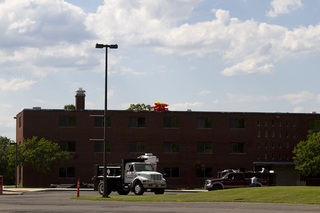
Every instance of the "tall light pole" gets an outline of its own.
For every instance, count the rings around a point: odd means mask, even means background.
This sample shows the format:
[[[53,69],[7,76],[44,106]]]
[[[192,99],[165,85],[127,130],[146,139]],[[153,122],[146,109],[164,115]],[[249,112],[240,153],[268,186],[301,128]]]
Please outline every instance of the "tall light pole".
[[[107,70],[108,60],[108,48],[113,49],[117,49],[119,45],[115,44],[108,45],[106,44],[100,44],[96,43],[96,48],[106,48],[106,52],[105,57],[106,57],[105,62],[105,99],[104,118],[104,156],[103,165],[104,163],[103,178],[104,188],[102,197],[106,198],[109,197],[107,191],[107,74],[108,68]]]

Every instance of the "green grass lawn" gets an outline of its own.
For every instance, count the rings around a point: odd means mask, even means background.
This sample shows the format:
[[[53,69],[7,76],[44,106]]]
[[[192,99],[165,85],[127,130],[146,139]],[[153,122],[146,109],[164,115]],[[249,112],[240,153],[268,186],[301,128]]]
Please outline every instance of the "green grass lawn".
[[[297,187],[294,186],[290,187],[259,187],[249,188],[229,189],[206,192],[191,193],[174,195],[165,195],[167,194],[159,195],[137,196],[134,195],[130,196],[112,196],[109,198],[102,198],[101,196],[73,198],[73,199],[88,200],[113,201],[120,201],[143,202],[249,202],[272,203],[281,203],[304,204],[320,204],[320,187]]]

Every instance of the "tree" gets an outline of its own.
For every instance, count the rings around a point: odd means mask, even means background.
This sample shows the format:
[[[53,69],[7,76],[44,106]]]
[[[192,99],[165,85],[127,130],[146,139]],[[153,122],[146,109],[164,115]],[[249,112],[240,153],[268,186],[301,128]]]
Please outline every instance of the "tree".
[[[293,152],[294,156],[293,159],[295,164],[295,168],[300,171],[301,174],[307,176],[316,176],[320,175],[320,132],[312,132],[310,131],[307,137],[307,139],[308,140],[299,142],[297,146],[294,148]]]
[[[65,105],[64,108],[66,110],[75,110],[75,106],[72,104],[68,104],[70,105]]]
[[[63,163],[69,160],[70,156],[69,152],[60,150],[60,146],[58,144],[45,139],[44,137],[39,140],[35,135],[30,139],[24,139],[23,145],[18,145],[17,150],[17,164],[21,166],[30,166],[34,168],[39,174],[41,178],[41,184],[43,186],[44,174],[52,170],[52,166],[56,163]],[[10,164],[15,163],[15,150],[11,149],[9,156],[9,160]]]
[[[4,137],[0,136],[0,174],[3,175],[4,180],[4,184],[14,184],[15,182],[15,166],[13,165],[9,165],[8,161],[9,159],[8,152],[9,154],[10,146],[13,142],[14,143],[13,141],[6,137]]]
[[[143,102],[142,104],[138,103],[139,104],[130,104],[130,107],[126,110],[137,111],[151,111],[151,110],[150,107],[149,109],[150,105],[145,105]]]

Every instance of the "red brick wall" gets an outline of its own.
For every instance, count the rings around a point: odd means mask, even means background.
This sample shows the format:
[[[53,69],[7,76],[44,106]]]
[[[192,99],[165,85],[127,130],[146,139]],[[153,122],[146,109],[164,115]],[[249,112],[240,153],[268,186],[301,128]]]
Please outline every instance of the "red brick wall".
[[[146,151],[154,154],[159,158],[158,171],[163,172],[164,168],[180,167],[180,178],[167,178],[168,185],[187,186],[190,180],[191,186],[202,186],[205,178],[197,178],[195,174],[195,164],[199,162],[212,169],[214,177],[221,170],[229,168],[242,168],[246,170],[254,170],[253,162],[258,161],[292,162],[292,148],[301,140],[307,139],[307,123],[309,119],[320,119],[319,115],[313,114],[265,113],[234,113],[212,112],[143,112],[121,111],[109,111],[107,115],[111,117],[111,128],[108,128],[107,137],[111,144],[111,153],[107,153],[107,162],[118,163],[123,158],[134,158],[145,153],[129,153],[129,142],[146,142]],[[77,178],[81,178],[81,182],[92,183],[93,164],[103,164],[103,153],[93,153],[93,142],[89,139],[103,139],[104,128],[94,127],[94,115],[103,115],[103,110],[75,110],[71,111],[59,110],[24,110],[17,115],[17,142],[33,136],[44,137],[55,142],[64,141],[76,141],[76,153],[71,153],[72,159],[65,165],[60,165],[53,168],[52,172],[46,175],[45,184],[58,183],[75,183]],[[39,186],[39,178],[32,170],[24,168],[23,182],[24,186]],[[76,127],[59,127],[59,115],[76,115]],[[60,166],[76,167],[76,178],[58,178],[58,170]],[[163,128],[163,117],[180,117],[180,126],[176,129]],[[213,121],[213,129],[197,129],[196,123],[198,117],[211,117]],[[146,117],[146,128],[129,128],[129,117]],[[213,143],[213,152],[210,154],[196,153],[197,142],[208,142]],[[230,154],[230,142],[246,143],[246,152],[242,154]],[[163,142],[179,142],[179,153],[163,153]],[[246,129],[230,129],[230,118],[244,118],[246,122]],[[18,119],[21,115],[24,124],[19,128]],[[283,147],[278,147],[280,142]],[[281,153],[282,159],[278,158]],[[273,130],[276,135],[273,137]],[[268,132],[267,137],[264,132]],[[281,131],[281,139],[279,136]]]

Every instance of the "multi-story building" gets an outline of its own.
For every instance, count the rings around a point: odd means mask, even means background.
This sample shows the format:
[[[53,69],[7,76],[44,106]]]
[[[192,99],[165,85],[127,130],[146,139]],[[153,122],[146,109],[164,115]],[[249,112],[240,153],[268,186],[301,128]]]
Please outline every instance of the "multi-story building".
[[[216,176],[217,172],[229,168],[236,168],[246,171],[259,170],[263,167],[276,172],[276,185],[299,185],[300,175],[294,168],[292,151],[298,142],[306,139],[309,130],[319,130],[320,114],[312,113],[258,113],[236,112],[215,112],[171,111],[142,111],[108,110],[107,137],[108,144],[107,163],[119,163],[122,158],[134,158],[145,153],[152,153],[159,158],[158,171],[164,173],[169,186],[202,186],[206,177]],[[60,144],[62,150],[70,151],[71,157],[70,161],[66,164],[53,167],[52,171],[45,176],[45,185],[75,183],[78,178],[84,183],[92,183],[93,164],[103,164],[104,110],[85,110],[85,95],[83,89],[78,89],[76,96],[76,109],[72,110],[35,108],[22,110],[16,117],[16,140],[18,144],[23,144],[23,138],[30,138],[34,136],[42,137]],[[19,168],[17,177],[19,184],[25,186],[36,186],[40,183],[38,174],[30,168]]]

